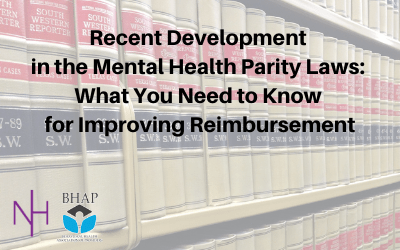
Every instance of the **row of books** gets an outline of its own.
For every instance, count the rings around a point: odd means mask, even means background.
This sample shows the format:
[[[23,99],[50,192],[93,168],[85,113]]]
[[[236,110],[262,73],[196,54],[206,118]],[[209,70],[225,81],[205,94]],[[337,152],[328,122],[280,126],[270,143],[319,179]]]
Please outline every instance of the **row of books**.
[[[363,249],[386,249],[384,250],[397,249],[400,245],[400,191],[396,191],[376,196],[309,215],[291,220],[285,221],[255,229],[246,230],[236,234],[227,235],[214,240],[210,240],[189,246],[185,246],[178,249],[184,249],[203,250],[207,249],[226,250],[259,250],[299,249],[305,250],[318,249],[329,249],[327,250],[340,249],[356,250]]]
[[[399,0],[309,0],[318,5],[328,9],[346,18],[348,18],[355,22],[370,28],[371,29],[386,35],[396,40],[399,40]]]

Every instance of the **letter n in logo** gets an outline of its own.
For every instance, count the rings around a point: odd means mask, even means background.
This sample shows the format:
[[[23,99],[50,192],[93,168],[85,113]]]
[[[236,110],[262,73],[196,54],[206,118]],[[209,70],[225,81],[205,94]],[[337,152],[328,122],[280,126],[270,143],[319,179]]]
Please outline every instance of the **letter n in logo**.
[[[48,225],[49,217],[48,210],[49,212],[48,205],[48,201],[46,201],[46,211],[34,211],[33,192],[33,190],[31,190],[31,197],[30,206],[31,210],[30,215],[30,220],[24,211],[18,203],[19,202],[14,201],[14,225],[16,225],[16,209],[17,207],[30,225],[31,229],[31,237],[33,237],[34,219],[34,214],[46,214],[46,225]]]

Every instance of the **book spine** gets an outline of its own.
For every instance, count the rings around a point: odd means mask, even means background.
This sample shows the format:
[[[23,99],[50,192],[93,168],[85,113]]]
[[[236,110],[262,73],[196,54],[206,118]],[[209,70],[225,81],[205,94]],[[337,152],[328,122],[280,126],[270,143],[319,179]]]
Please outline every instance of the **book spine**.
[[[393,131],[394,125],[393,113],[394,107],[394,61],[393,59],[389,59],[389,71],[388,92],[388,174],[393,174],[394,165],[393,158],[394,157],[393,152],[393,135],[394,129]]]
[[[373,232],[374,234],[373,223],[373,199],[371,198],[369,199],[364,199],[363,202],[363,229],[364,235],[363,239],[364,247],[368,245],[373,243],[373,237],[374,239]]]
[[[237,128],[228,132],[229,167],[230,179],[231,197],[233,201],[238,202],[248,201],[254,199],[252,164],[251,149],[250,139],[251,139],[250,133],[244,132],[239,132]],[[248,82],[247,75],[242,74],[242,59],[246,59],[246,48],[240,49],[239,45],[230,45],[226,44],[224,47],[224,56],[230,62],[234,62],[236,67],[236,75],[229,71],[225,76],[225,89],[232,88],[233,95],[232,102],[226,104],[228,120],[241,120],[245,117],[250,117],[249,103],[241,104],[236,93],[240,89],[248,93]],[[246,9],[244,5],[235,1],[222,1],[222,27],[228,36],[229,32],[237,34],[246,32]],[[226,36],[224,39],[228,39]]]
[[[378,32],[380,32],[380,0],[368,0],[368,26],[369,28]]]
[[[388,27],[387,10],[388,12],[387,0],[380,0],[379,5],[379,9],[380,15],[379,13],[380,20],[379,18],[380,29],[380,33],[387,35]]]
[[[371,150],[371,159],[372,173],[372,177],[380,177],[380,116],[380,102],[381,90],[380,79],[381,59],[381,55],[377,53],[373,53],[371,61],[371,145],[372,143]]]
[[[357,213],[358,215],[357,208],[357,203],[352,203],[348,205],[347,206],[347,216],[346,220],[347,228],[347,250],[356,250],[357,248],[358,241],[357,236],[357,219],[358,221]]]
[[[182,145],[182,137],[176,137],[170,132],[164,130],[161,134],[161,140],[165,197],[167,215],[168,214],[181,212],[186,210],[184,171]],[[176,30],[176,0],[164,1],[152,1],[153,10],[153,26],[154,32],[159,31],[162,35],[162,45],[155,47],[155,58],[162,58],[163,67],[169,71],[169,61],[172,60],[176,63],[178,56],[178,50],[177,46],[167,46],[167,30]],[[172,91],[173,104],[159,104],[159,118],[162,120],[167,120],[171,123],[176,120],[180,120],[180,105],[178,99],[179,75],[175,73],[157,74],[158,93]]]
[[[164,188],[163,170],[161,154],[161,144],[160,133],[154,132],[153,124],[147,133],[142,130],[137,131],[137,149],[139,169],[139,179],[141,207],[141,217],[143,220],[159,218],[166,215]],[[135,1],[123,0],[121,3],[121,9],[122,29],[124,33],[136,33],[140,35],[144,33],[153,33],[153,22],[151,1]],[[148,92],[157,92],[157,80],[155,76],[151,75],[130,74],[126,76],[125,87],[131,90],[131,99],[134,109],[136,120],[143,120],[148,121],[159,115],[158,104],[149,103],[146,97],[140,104],[137,95],[133,93],[135,88],[140,94],[145,87]],[[155,63],[155,59],[154,46],[148,45],[139,46],[127,45],[124,48],[124,54],[123,61],[137,63],[140,59],[148,63]]]
[[[400,62],[399,60],[395,60],[394,65],[394,91],[393,118],[394,123],[393,126],[393,161],[394,165],[393,167],[394,173],[399,173],[400,171],[400,164],[397,163],[400,161],[400,155],[399,157],[400,151],[400,72],[397,70],[400,70]]]
[[[291,250],[299,249],[303,249],[304,245],[303,238],[303,219],[301,216],[301,218],[289,221],[286,222],[286,249]]]
[[[123,135],[118,132],[110,133],[109,137],[99,130],[95,132],[89,131],[85,134],[84,150],[85,180],[85,191],[88,193],[98,193],[98,198],[95,203],[87,204],[88,208],[96,212],[99,219],[95,230],[101,232],[123,228],[126,224],[125,197],[125,187],[123,182],[124,174],[122,144],[121,139]],[[76,27],[76,34],[78,47],[77,52],[79,62],[85,62],[88,66],[88,72],[84,75],[79,76],[79,89],[86,89],[90,90],[98,87],[109,96],[113,92],[120,92],[120,80],[119,75],[113,74],[94,74],[95,63],[93,59],[98,59],[100,63],[104,63],[108,59],[112,64],[119,61],[118,49],[116,45],[109,46],[91,45],[89,35],[91,27],[99,26],[103,33],[117,33],[117,9],[115,0],[76,0],[75,5]],[[83,116],[86,121],[102,121],[113,120],[117,121],[121,119],[120,105],[110,103],[103,97],[100,103],[83,103]]]
[[[191,132],[190,127],[191,117],[202,117],[202,109],[200,104],[191,104],[185,103],[181,105],[181,116],[185,124],[185,135],[182,141],[185,181],[185,193],[187,209],[193,209],[207,206],[207,191],[206,174],[204,158],[203,136],[200,131]],[[177,28],[181,35],[198,33],[198,18],[197,14],[198,10],[196,0],[187,1],[185,0],[179,0],[177,3]],[[182,44],[178,44],[178,59],[183,60],[184,64],[190,63],[199,64],[199,48],[196,42],[189,46]],[[194,93],[200,91],[201,87],[201,77],[197,74],[192,75],[180,74],[180,88],[188,89],[192,88]]]
[[[311,143],[310,147],[311,155],[312,177],[312,185],[313,189],[317,189],[326,187],[326,182],[327,174],[326,176],[325,142],[325,137],[323,132],[316,132],[316,126],[310,134],[311,138]],[[324,107],[324,75],[320,74],[312,74],[310,77],[310,92],[322,92],[321,99],[319,103],[310,103],[310,120],[325,120]],[[313,71],[318,70],[320,64],[323,60],[323,46],[324,44],[323,39],[324,35],[318,32],[310,31],[310,37],[309,44],[310,52],[310,66]]]
[[[389,192],[389,203],[388,212],[389,210],[388,219],[388,232],[389,230],[388,237],[388,249],[394,249],[394,234],[395,230],[394,225],[394,192],[392,191],[393,192]]]
[[[393,0],[393,38],[396,40],[400,39],[399,38],[399,0]]]
[[[339,249],[347,249],[348,245],[347,226],[347,207],[348,206],[344,205],[340,207],[339,218],[339,239],[340,245]]]
[[[396,250],[399,246],[400,248],[400,191],[395,191],[394,194],[394,247]]]
[[[388,237],[389,229],[389,223],[388,219],[389,215],[389,193],[385,193],[387,194],[380,195],[380,237]]]
[[[350,182],[352,183],[356,181],[357,172],[356,161],[356,134],[352,132],[349,132],[349,138],[348,136],[349,146],[349,170]],[[347,72],[348,78],[348,102],[349,118],[357,119],[355,117],[355,75],[348,73]],[[355,46],[349,43],[348,48],[348,60],[349,64],[355,61]]]
[[[271,250],[271,244],[272,240],[271,235],[271,226],[266,226],[264,227],[259,229],[255,229],[254,232],[254,236],[255,248],[256,250],[261,249]]]
[[[286,222],[284,221],[282,222],[281,222],[274,224],[271,225],[271,250],[286,249]]]
[[[387,36],[393,38],[394,32],[394,4],[393,0],[387,0]]]
[[[364,116],[363,114],[364,124],[364,179],[368,179],[372,178],[372,158],[371,153],[372,155],[371,147],[372,149],[371,138],[371,62],[372,58],[371,55],[371,51],[364,50],[363,54],[364,60],[364,65],[363,69],[364,73],[363,82],[363,110]]]
[[[358,201],[357,204],[357,249],[362,249],[363,247],[364,241],[364,237],[363,214],[363,203],[362,201]]]
[[[339,133],[331,132],[329,133],[325,133],[325,153],[326,175],[326,180],[327,186],[334,186],[339,184],[339,168],[338,139]],[[324,75],[324,115],[325,119],[330,120],[336,120],[338,117],[338,93],[337,95],[338,87],[338,79],[336,79],[340,76],[332,73]],[[328,37],[324,37],[324,62],[336,63],[337,61],[338,46],[336,38]]]
[[[37,176],[35,168],[34,151],[34,146],[30,104],[29,68],[27,58],[27,48],[25,24],[24,0],[6,1],[2,3],[3,13],[11,13],[5,22],[1,22],[0,27],[0,107],[0,187],[2,191],[0,195],[1,203],[0,228],[2,232],[0,236],[0,248],[8,250],[40,242],[40,232],[39,223],[35,224],[31,233],[23,215],[17,209],[15,214],[16,226],[10,218],[14,213],[12,202],[16,201],[27,212],[32,198],[34,208],[38,208],[38,202],[36,198],[40,195],[37,183]],[[31,190],[34,190],[34,197],[31,197]]]
[[[309,215],[303,217],[303,250],[312,250],[314,246],[313,221],[313,214],[309,214]]]
[[[289,183],[289,193],[299,193],[304,192],[304,182],[303,159],[303,153],[301,137],[300,133],[287,132],[288,161]],[[286,104],[286,118],[288,122],[295,121],[302,121],[302,110],[301,103],[293,103],[291,102]],[[285,45],[285,58],[286,62],[296,65],[300,62],[300,44],[296,45],[293,44],[289,45]],[[290,74],[285,76],[285,83],[286,91],[291,95],[296,92],[301,92],[301,71],[295,78],[291,78]],[[300,34],[300,28],[299,24],[286,22],[285,25],[285,34]]]
[[[345,131],[339,128],[341,130],[337,134],[338,156],[338,176],[339,184],[350,184],[350,152],[349,139],[350,133],[348,129]],[[349,97],[348,90],[349,86],[348,81],[348,73],[343,74],[339,73],[337,76],[337,80],[336,84],[337,90],[337,120],[349,120]],[[337,45],[337,63],[344,63],[348,62],[348,41],[342,40],[338,40]]]
[[[383,177],[388,174],[388,135],[389,137],[388,131],[389,127],[388,126],[388,90],[389,62],[389,58],[385,56],[381,56],[381,63],[380,86],[380,173]]]
[[[381,207],[380,209],[381,202],[381,198],[380,196],[377,196],[373,197],[373,238],[374,245],[375,244],[377,244],[376,241],[380,242],[379,241],[381,232],[380,225],[380,221]]]
[[[351,2],[351,20],[357,23],[362,24],[363,24],[363,0],[353,0],[348,2]]]
[[[335,3],[335,12],[340,15],[344,17],[346,17],[348,16],[347,9],[348,4],[346,3],[350,0],[336,0]]]
[[[221,133],[213,132],[211,133],[206,133],[204,137],[205,141],[204,146],[206,158],[207,177],[208,189],[208,205],[222,205],[231,203],[229,175],[229,162],[227,144],[227,133]],[[205,34],[218,32],[221,28],[221,2],[218,0],[203,0],[198,2],[198,9],[199,31],[200,35]],[[218,93],[224,92],[224,77],[220,75],[202,75],[202,89],[206,94],[212,91]],[[203,119],[216,121],[219,116],[222,120],[226,120],[226,109],[225,104],[219,103],[212,105],[206,102],[203,105]],[[223,51],[221,43],[214,46],[207,44],[200,46],[200,61],[209,63],[211,58],[223,60]]]
[[[253,174],[254,196],[257,199],[271,197],[272,195],[271,176],[269,139],[268,132],[259,132],[257,130],[251,133],[251,142]],[[268,105],[263,102],[264,96],[264,88],[267,88],[267,78],[266,74],[258,74],[253,70],[248,72],[249,91],[254,92],[257,96],[257,102],[250,105],[250,116],[251,120],[263,124],[268,118]],[[263,33],[265,30],[265,11],[249,8],[247,10],[246,17],[247,33]],[[252,60],[256,63],[266,63],[265,50],[265,46],[251,44],[246,48],[247,58]]]
[[[339,227],[340,209],[338,208],[333,208],[335,209],[327,210],[326,214],[327,218],[327,249],[338,249],[340,245],[339,238]]]
[[[352,19],[352,0],[347,0],[346,3],[346,17],[350,19]]]
[[[325,210],[324,212],[316,213],[315,212],[313,220],[314,226],[314,249],[317,250],[327,249],[327,213]]]
[[[364,172],[364,144],[365,140],[364,127],[363,99],[364,83],[364,76],[360,73],[355,76],[355,83],[354,87],[355,91],[355,113],[354,117],[356,122],[355,125],[355,154],[356,176],[356,181],[361,181],[365,179]],[[363,53],[363,49],[359,48],[355,48],[355,62],[359,63],[359,66],[364,60]],[[359,69],[361,70],[364,68],[360,66]]]
[[[215,240],[215,249],[218,250],[236,250],[237,248],[236,242],[237,240],[237,236],[234,234],[230,234]]]
[[[334,12],[335,12],[336,0],[326,0],[326,8]]]
[[[51,197],[60,197],[59,202],[49,202],[48,208],[49,212],[48,225],[46,216],[41,216],[40,223],[41,239],[48,239],[55,238],[67,232],[59,216],[66,213],[71,208],[71,204],[65,203],[61,200],[62,193],[84,193],[84,183],[81,135],[78,131],[77,126],[72,126],[72,133],[65,132],[59,133],[54,132],[46,133],[43,127],[46,117],[52,116],[52,120],[72,120],[77,121],[80,114],[80,106],[74,98],[74,90],[78,83],[76,76],[69,73],[62,76],[56,74],[56,70],[54,66],[49,67],[49,75],[44,72],[38,73],[37,63],[34,67],[36,74],[29,74],[32,119],[34,134],[34,151],[37,170],[37,181],[40,194],[38,198],[39,204],[37,209],[44,212],[47,208],[46,201]],[[76,51],[73,8],[73,1],[60,1],[58,5],[48,4],[38,1],[25,1],[25,13],[26,19],[25,26],[27,34],[28,63],[34,59],[38,62],[45,62],[51,65],[57,60],[64,58],[71,62],[76,63]],[[41,18],[53,18],[54,21],[48,24],[38,23]]]
[[[238,233],[236,236],[236,250],[256,250],[255,246],[254,235],[254,231],[255,230],[251,229],[244,232]]]
[[[312,190],[312,168],[311,145],[311,134],[308,127],[306,132],[302,132],[302,137],[303,161],[303,170],[304,186],[304,190]],[[310,93],[310,76],[307,72],[307,60],[309,59],[310,47],[310,37],[310,29],[303,27],[299,29],[306,34],[305,39],[306,45],[300,46],[300,55],[301,65],[300,69],[301,85],[301,92],[306,93]],[[301,117],[303,121],[306,120],[310,120],[310,104],[305,99],[301,104],[301,109],[302,113]]]
[[[369,27],[369,0],[362,0],[362,24],[367,27]]]
[[[272,194],[275,196],[289,194],[289,180],[287,140],[286,134],[278,131],[277,126],[275,126],[274,131],[269,130],[270,146],[270,162],[272,186]],[[284,25],[284,19],[272,16],[266,16],[265,23],[266,21],[265,31],[271,34],[272,36],[278,33],[282,34],[285,32]],[[282,61],[285,57],[284,45],[279,46],[275,45],[266,45],[266,63],[273,62],[277,60]],[[269,103],[268,110],[269,116],[269,120],[284,120],[286,117],[286,103]],[[282,74],[277,74],[273,73],[267,75],[268,87],[270,89],[275,88],[279,91],[285,91],[285,76]]]

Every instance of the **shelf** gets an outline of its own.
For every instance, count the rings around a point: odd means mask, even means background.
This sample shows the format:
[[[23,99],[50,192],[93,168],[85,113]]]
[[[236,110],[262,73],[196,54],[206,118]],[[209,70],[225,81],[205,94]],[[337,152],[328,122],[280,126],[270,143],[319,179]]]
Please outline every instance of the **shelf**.
[[[256,200],[244,203],[234,203],[229,205],[216,207],[209,207],[201,209],[188,211],[183,213],[170,215],[156,220],[142,221],[142,239],[148,239],[174,233],[210,225],[229,221],[267,213],[311,203],[325,200],[371,189],[395,183],[400,181],[400,173],[392,175],[350,184],[326,188],[298,194],[274,197],[266,199]]]
[[[365,49],[372,50],[373,52],[392,57],[395,59],[400,59],[400,42],[383,34],[379,33],[340,15],[334,12],[324,8],[310,1],[306,0],[237,0],[244,4],[249,8],[256,8],[264,10],[268,15],[279,16],[290,22],[295,22],[314,31],[322,32],[326,35],[346,40],[358,47]]]

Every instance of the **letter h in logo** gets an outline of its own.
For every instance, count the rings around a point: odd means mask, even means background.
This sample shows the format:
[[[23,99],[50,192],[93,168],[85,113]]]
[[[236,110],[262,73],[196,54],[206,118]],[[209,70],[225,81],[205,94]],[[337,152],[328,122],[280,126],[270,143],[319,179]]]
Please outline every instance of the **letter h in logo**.
[[[48,225],[49,217],[48,210],[49,212],[48,205],[48,201],[46,201],[46,211],[34,211],[33,194],[33,190],[31,190],[31,201],[30,206],[31,204],[31,209],[30,220],[27,216],[24,211],[18,203],[19,202],[14,201],[14,225],[16,225],[16,207],[17,207],[28,222],[30,224],[31,228],[31,237],[33,237],[34,219],[34,214],[46,214],[46,225]]]

